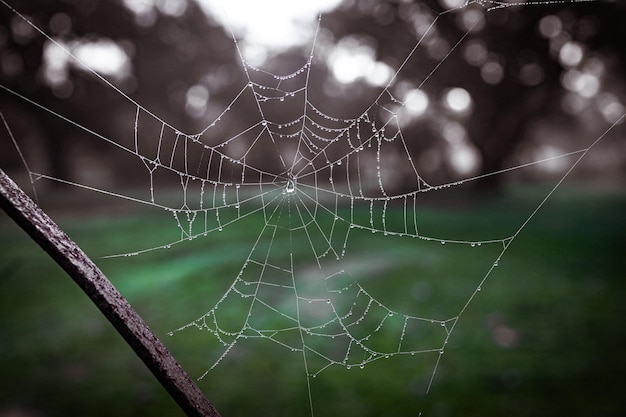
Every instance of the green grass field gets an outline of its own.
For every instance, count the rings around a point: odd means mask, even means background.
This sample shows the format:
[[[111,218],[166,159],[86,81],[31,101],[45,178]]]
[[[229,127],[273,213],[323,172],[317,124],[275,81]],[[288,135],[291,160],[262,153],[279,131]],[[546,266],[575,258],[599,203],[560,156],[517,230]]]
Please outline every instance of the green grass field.
[[[623,354],[626,329],[621,320],[626,316],[626,259],[624,255],[626,193],[566,188],[557,192],[519,235],[459,321],[439,365],[430,395],[424,394],[437,355],[427,354],[378,361],[361,370],[333,367],[311,380],[315,416],[447,416],[534,416],[538,415],[597,416],[620,416],[626,413],[623,396],[626,359]],[[71,280],[5,215],[0,218],[0,416],[182,416],[181,412],[121,338]],[[189,329],[167,336],[169,332],[199,317],[219,299],[239,270],[256,236],[250,227],[259,217],[233,224],[224,231],[187,243],[129,258],[101,259],[102,255],[137,250],[177,235],[170,217],[134,213],[112,216],[103,211],[60,213],[54,218],[103,270],[192,376],[198,378],[211,364],[211,340],[207,333]],[[498,248],[472,249],[355,233],[348,249],[351,262],[363,271],[358,281],[381,300],[399,312],[415,309],[426,316],[444,316],[459,309],[493,262]],[[308,392],[301,358],[262,341],[249,341],[204,378],[198,384],[224,417],[263,416],[306,416],[309,411]],[[545,195],[545,190],[519,188],[503,197],[480,203],[433,205],[419,211],[422,232],[446,238],[479,239],[511,235]],[[276,250],[291,251],[288,239],[275,239]]]

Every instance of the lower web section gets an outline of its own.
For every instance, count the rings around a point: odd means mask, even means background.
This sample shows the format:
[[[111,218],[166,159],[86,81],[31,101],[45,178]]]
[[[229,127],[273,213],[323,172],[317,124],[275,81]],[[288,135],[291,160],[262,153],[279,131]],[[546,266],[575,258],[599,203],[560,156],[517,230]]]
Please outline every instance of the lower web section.
[[[352,204],[335,207],[335,202],[311,204],[307,194],[293,182],[288,182],[282,191],[267,194],[267,203],[259,216],[257,237],[236,277],[215,304],[204,315],[170,334],[197,329],[207,338],[208,354],[206,371],[199,376],[219,383],[219,374],[235,367],[245,366],[241,373],[265,371],[268,385],[259,389],[263,392],[278,387],[284,388],[295,375],[301,375],[301,381],[293,382],[294,396],[306,393],[309,415],[319,415],[320,397],[330,398],[325,387],[343,380],[342,373],[348,371],[369,378],[400,371],[409,364],[416,371],[403,374],[415,380],[409,387],[414,391],[406,399],[424,396],[429,390],[438,365],[460,314],[486,278],[484,259],[498,259],[506,247],[506,240],[486,241],[447,241],[406,233],[406,202],[385,205],[385,210],[377,212],[368,204],[356,207]],[[482,261],[469,267],[481,267],[482,273],[463,273],[464,278],[456,286],[456,295],[449,295],[445,310],[438,301],[449,289],[448,279],[460,280],[458,276],[447,276],[438,265],[450,257],[459,256],[459,252],[479,254]],[[375,223],[388,224],[384,230],[369,227],[372,215]],[[282,372],[289,372],[273,385],[269,381]],[[395,239],[391,252],[388,239]],[[394,221],[402,232],[394,232]],[[494,265],[488,263],[486,269],[490,271]],[[358,246],[367,241],[367,248]],[[301,371],[292,372],[295,365]]]

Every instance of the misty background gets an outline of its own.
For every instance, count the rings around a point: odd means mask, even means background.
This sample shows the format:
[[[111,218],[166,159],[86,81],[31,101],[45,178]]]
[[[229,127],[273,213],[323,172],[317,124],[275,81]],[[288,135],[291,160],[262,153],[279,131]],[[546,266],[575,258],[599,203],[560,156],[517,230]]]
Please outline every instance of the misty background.
[[[393,94],[405,104],[398,120],[421,175],[432,185],[494,172],[585,148],[625,113],[624,3],[613,1],[503,8],[486,12],[483,6],[452,0],[422,1],[372,1],[318,2],[290,15],[284,5],[271,3],[249,11],[245,5],[230,4],[230,11],[214,3],[180,0],[138,1],[89,1],[83,2],[14,2],[13,6],[72,53],[156,116],[190,135],[213,123],[247,82],[240,60],[275,74],[288,74],[307,61],[319,13],[323,13],[315,47],[308,99],[327,114],[341,118],[357,118],[388,83],[411,49],[420,41],[415,53],[393,80]],[[136,108],[119,102],[120,96],[8,8],[2,7],[0,78],[2,85],[102,136],[119,141],[132,135]],[[102,186],[128,181],[132,165],[112,155],[118,150],[101,141],[84,139],[90,134],[5,91],[2,95],[3,111],[32,170],[74,182],[90,182]],[[613,138],[589,155],[574,173],[578,178],[621,184],[626,167],[621,125],[608,134]],[[559,158],[517,172],[516,179],[558,178],[569,168],[568,158]],[[10,140],[2,140],[0,156],[3,168],[19,176],[25,170]],[[229,123],[248,127],[259,117],[253,103],[240,107]],[[490,175],[475,185],[482,191],[497,190],[505,175]],[[261,157],[250,164],[272,172],[271,159]],[[302,108],[282,108],[280,117],[296,119]],[[228,137],[230,132],[224,129],[217,134]],[[398,184],[398,190],[415,186]],[[240,41],[235,49],[233,34]]]

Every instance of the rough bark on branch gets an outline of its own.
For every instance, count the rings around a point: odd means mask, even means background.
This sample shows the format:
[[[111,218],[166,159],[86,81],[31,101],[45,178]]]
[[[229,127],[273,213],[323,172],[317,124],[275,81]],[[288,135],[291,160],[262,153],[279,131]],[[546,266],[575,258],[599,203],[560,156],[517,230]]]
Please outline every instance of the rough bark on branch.
[[[93,262],[19,187],[14,181],[0,169],[0,207],[38,244],[58,263],[96,305],[146,365],[186,414],[190,417],[220,417],[216,410],[139,315]]]

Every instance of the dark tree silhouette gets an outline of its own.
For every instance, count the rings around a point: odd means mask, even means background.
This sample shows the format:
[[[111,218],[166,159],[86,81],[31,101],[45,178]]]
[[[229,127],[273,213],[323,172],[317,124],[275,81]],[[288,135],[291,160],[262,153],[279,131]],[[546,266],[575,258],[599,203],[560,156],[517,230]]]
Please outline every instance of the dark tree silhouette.
[[[564,89],[560,80],[566,69],[550,41],[540,34],[538,28],[543,17],[553,14],[561,18],[563,40],[571,40],[584,45],[589,56],[595,56],[610,65],[615,73],[622,73],[626,61],[622,41],[625,35],[623,22],[626,15],[626,5],[622,2],[599,1],[585,4],[566,3],[509,7],[484,12],[486,8],[495,5],[487,2],[449,11],[436,20],[432,31],[398,77],[419,84],[435,69],[434,73],[422,87],[435,96],[447,87],[462,87],[470,93],[474,104],[472,114],[463,123],[472,142],[481,155],[480,174],[488,174],[505,168],[521,143],[529,138],[532,123],[549,115],[560,115],[574,123],[574,118],[563,113],[560,104]],[[348,2],[324,19],[325,25],[331,29],[337,39],[349,36],[365,36],[375,40],[377,59],[396,67],[421,36],[414,28],[418,20],[429,16],[433,18],[446,10],[439,1],[418,1]],[[430,120],[431,129],[425,127],[423,121],[405,129],[405,136],[424,138],[425,129],[429,134],[440,135],[441,127],[434,127]],[[476,183],[480,191],[496,191],[503,176],[494,175]],[[434,56],[428,53],[429,42],[435,35],[448,44],[443,53]],[[480,45],[489,56],[481,58],[466,49],[469,44]],[[450,48],[451,52],[442,63],[442,57]],[[452,180],[449,175],[438,180]],[[492,62],[491,67],[486,67],[484,62]],[[415,152],[423,151],[416,144]],[[475,20],[479,14],[485,20]],[[476,22],[474,30],[468,29]]]
[[[130,76],[121,79],[107,78],[119,89],[169,123],[191,134],[203,127],[203,120],[185,111],[185,94],[192,85],[205,85],[210,92],[212,101],[220,104],[232,98],[232,79],[208,86],[207,75],[218,73],[232,78],[238,75],[232,68],[236,61],[231,38],[225,34],[221,27],[209,21],[194,1],[187,1],[184,13],[177,17],[157,11],[152,22],[142,23],[119,1],[67,1],[62,2],[32,1],[11,1],[12,7],[56,40],[63,42],[110,40],[123,47],[133,62]],[[120,102],[120,95],[92,74],[80,68],[80,64],[70,65],[66,81],[54,87],[46,78],[44,72],[44,50],[49,41],[7,7],[0,5],[0,32],[4,41],[2,48],[5,63],[0,74],[0,83],[37,103],[106,137],[132,137],[134,109]],[[107,147],[97,141],[90,141],[77,150],[71,136],[89,136],[64,120],[46,113],[28,103],[9,97],[9,93],[2,91],[2,102],[11,102],[10,106],[3,106],[2,110],[14,114],[14,119],[29,120],[23,124],[25,137],[37,137],[52,176],[72,180],[76,153],[93,152],[106,152]]]
[[[419,84],[426,79],[423,89],[432,96],[431,105],[440,118],[421,118],[403,129],[412,153],[418,155],[431,148],[441,147],[442,129],[449,120],[459,120],[481,158],[479,174],[497,172],[507,166],[521,144],[531,136],[534,122],[550,115],[558,115],[574,124],[576,117],[562,113],[561,102],[564,91],[561,79],[566,70],[549,40],[539,34],[538,27],[543,17],[553,14],[560,17],[563,37],[584,45],[588,56],[597,56],[614,75],[625,72],[626,52],[620,44],[625,35],[626,6],[623,2],[599,0],[595,2],[508,7],[485,12],[492,3],[478,3],[442,14],[413,57],[398,75],[398,79]],[[207,125],[207,118],[195,117],[185,111],[186,94],[193,85],[205,85],[216,108],[224,108],[246,81],[231,38],[221,27],[210,22],[193,1],[186,0],[184,13],[174,16],[158,11],[147,21],[139,19],[120,1],[89,0],[69,0],[61,2],[34,1],[14,1],[10,4],[54,38],[66,42],[85,40],[110,39],[123,47],[132,59],[131,75],[121,80],[110,79],[116,86],[159,117],[187,133],[195,133]],[[67,82],[53,89],[42,73],[45,39],[6,6],[0,5],[0,38],[2,42],[2,65],[0,69],[0,83],[106,137],[133,138],[134,109],[121,101],[118,93],[75,65],[71,66]],[[323,18],[322,24],[333,33],[335,43],[348,36],[367,36],[375,46],[376,59],[397,68],[422,34],[416,27],[446,11],[439,0],[406,1],[386,0],[378,2],[347,2]],[[23,137],[39,138],[38,145],[27,148],[40,150],[52,176],[69,179],[75,174],[75,155],[87,152],[107,152],[106,146],[97,141],[82,141],[78,147],[71,137],[82,134],[75,127],[3,92],[0,99],[11,104],[2,107],[27,133]],[[358,113],[363,102],[371,102],[379,90],[363,82],[346,88],[347,94],[331,96],[322,88],[310,89],[310,100],[323,106],[329,114],[351,117]],[[449,87],[462,87],[470,93],[473,101],[473,112],[467,117],[452,116],[441,103],[442,92]],[[306,61],[308,52],[299,49],[284,53],[275,60],[287,64],[281,69],[269,62],[267,67],[279,74]],[[225,137],[258,116],[253,103],[244,104],[241,112],[231,116]],[[433,182],[452,180],[458,175],[446,162],[432,175]],[[332,76],[324,65],[313,65],[311,80],[321,86]],[[495,190],[503,177],[496,174],[476,183],[484,190]],[[486,56],[478,57],[479,52],[467,50],[469,44],[481,45]],[[158,126],[141,127],[145,135],[158,134]],[[259,168],[273,170],[260,160]],[[475,30],[467,29],[476,22]]]

